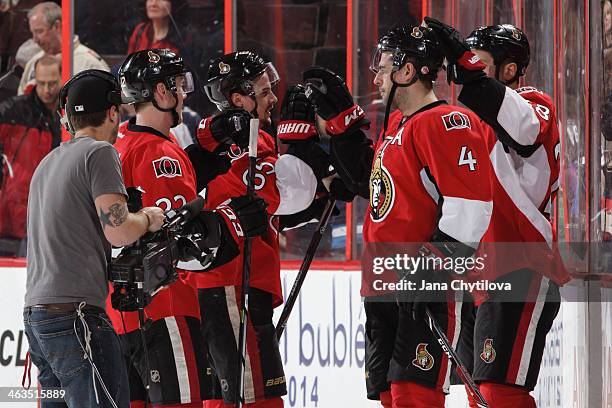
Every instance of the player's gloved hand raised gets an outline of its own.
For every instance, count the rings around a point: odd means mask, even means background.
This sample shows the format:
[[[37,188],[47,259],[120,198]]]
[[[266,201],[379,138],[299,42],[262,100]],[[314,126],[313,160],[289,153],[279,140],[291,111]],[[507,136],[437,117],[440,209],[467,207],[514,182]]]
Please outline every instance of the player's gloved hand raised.
[[[339,135],[351,130],[367,125],[364,112],[360,106],[355,104],[344,80],[332,71],[326,68],[320,67],[312,67],[303,72],[303,78],[306,88],[305,96],[314,104],[317,115],[327,121],[326,128],[326,132],[330,135]]]
[[[356,195],[355,193],[348,189],[348,188],[342,179],[336,175],[336,176],[331,179],[328,189],[330,194],[334,199],[346,202],[352,202]]]
[[[206,150],[217,153],[228,150],[233,144],[245,149],[248,145],[250,120],[253,116],[243,109],[233,108],[224,111],[214,116],[202,120],[198,128],[197,137],[199,144]]]
[[[448,82],[454,82],[458,84],[465,84],[485,77],[484,69],[487,67],[480,60],[471,50],[460,33],[452,27],[433,18],[429,17],[425,17],[424,21],[434,32],[441,44],[444,55],[448,62],[446,69]]]
[[[283,99],[281,107],[280,120],[277,129],[278,138],[284,143],[289,143],[314,140],[318,142],[318,135],[315,126],[315,109],[313,103],[305,96],[306,89],[301,83],[288,88]]]
[[[208,183],[218,176],[227,172],[231,167],[231,162],[229,156],[211,152],[203,148],[197,144],[193,144],[186,147],[185,150],[193,166],[196,176],[196,183],[197,191],[200,191],[206,187]]]
[[[268,204],[262,199],[256,196],[243,195],[243,196],[235,197],[227,204],[233,211],[238,219],[240,225],[235,227],[237,231],[240,229],[243,235],[250,238],[263,235],[266,233],[268,225],[268,215],[266,211]]]

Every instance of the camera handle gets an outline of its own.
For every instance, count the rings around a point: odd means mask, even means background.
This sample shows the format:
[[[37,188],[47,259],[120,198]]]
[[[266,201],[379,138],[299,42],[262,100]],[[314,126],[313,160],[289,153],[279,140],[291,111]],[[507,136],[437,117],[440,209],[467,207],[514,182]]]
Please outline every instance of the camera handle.
[[[145,298],[143,282],[136,282],[137,290],[137,303],[138,307],[139,327],[145,360],[146,373],[146,382],[145,387],[147,391],[147,396],[150,389],[151,373],[148,350],[145,334],[146,326],[146,322],[144,312],[145,302]]]

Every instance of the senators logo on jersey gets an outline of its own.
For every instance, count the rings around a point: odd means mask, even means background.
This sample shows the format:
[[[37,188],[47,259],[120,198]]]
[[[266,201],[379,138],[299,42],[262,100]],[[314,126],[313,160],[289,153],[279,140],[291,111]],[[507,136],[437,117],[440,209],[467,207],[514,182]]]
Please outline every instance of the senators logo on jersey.
[[[170,178],[179,177],[183,175],[179,160],[164,156],[158,159],[157,159],[152,162],[155,172],[156,178],[165,177]]]
[[[370,177],[370,203],[371,211],[370,216],[373,222],[378,222],[383,221],[389,213],[393,205],[394,199],[394,185],[390,174],[382,163],[382,150],[376,159]]]
[[[460,112],[455,111],[443,116],[442,117],[446,131],[457,129],[471,129],[471,125],[469,117],[467,115]]]

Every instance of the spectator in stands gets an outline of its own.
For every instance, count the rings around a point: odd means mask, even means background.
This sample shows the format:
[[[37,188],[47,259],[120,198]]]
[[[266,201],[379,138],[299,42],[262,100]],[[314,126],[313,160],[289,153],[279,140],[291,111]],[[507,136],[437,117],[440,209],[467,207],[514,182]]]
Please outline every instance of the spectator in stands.
[[[0,104],[0,252],[0,256],[25,256],[25,249],[27,201],[30,181],[38,164],[54,147],[58,146],[61,138],[59,119],[56,113],[59,92],[61,85],[61,63],[56,57],[45,56],[36,60],[34,68],[36,85],[29,95],[11,97]]]
[[[34,55],[41,51],[41,49],[31,38],[26,41],[18,48],[14,59],[14,63],[9,71],[4,74],[0,79],[0,102],[8,98],[16,95],[25,66],[29,60],[33,58]]]
[[[146,12],[147,20],[138,24],[134,29],[130,37],[128,45],[128,54],[138,51],[155,48],[166,48],[178,54],[184,54],[185,45],[183,42],[189,34],[186,28],[183,33],[176,30],[185,26],[181,23],[180,13],[186,10],[187,4],[186,0],[146,0]]]
[[[222,15],[216,14],[219,9],[223,10],[223,0],[213,0],[211,8],[207,9],[207,14],[203,15],[194,10],[189,8],[187,0],[146,0],[146,19],[135,27],[130,36],[127,53],[130,54],[137,51],[154,48],[166,48],[180,55],[192,69],[196,80],[202,75],[206,76],[210,59],[219,56],[223,55],[223,48],[224,36]],[[189,110],[183,114],[191,114],[194,119],[195,127],[186,121],[191,136],[195,136],[196,119],[211,115],[218,110],[208,99],[199,87],[186,102]],[[198,21],[197,27],[189,21]]]
[[[42,51],[35,55],[26,65],[21,80],[18,92],[20,95],[25,93],[29,85],[33,84],[34,72],[33,68],[36,61],[44,55],[51,55],[58,56],[61,51],[61,25],[62,11],[60,6],[53,2],[42,2],[33,7],[28,13],[28,21],[33,40],[42,48]],[[87,69],[98,69],[106,71],[110,70],[105,61],[94,51],[79,42],[78,36],[74,36],[73,41],[73,74],[80,72]]]

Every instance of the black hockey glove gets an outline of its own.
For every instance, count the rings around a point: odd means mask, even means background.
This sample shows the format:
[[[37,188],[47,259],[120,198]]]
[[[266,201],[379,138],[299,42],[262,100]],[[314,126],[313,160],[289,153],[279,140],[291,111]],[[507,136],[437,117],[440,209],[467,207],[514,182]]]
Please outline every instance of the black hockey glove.
[[[201,146],[207,148],[211,147],[210,135],[216,142],[217,146],[209,150],[216,152],[227,150],[233,144],[243,148],[248,147],[250,122],[252,115],[248,112],[242,109],[232,108],[219,113],[211,118],[207,118],[200,123],[197,136]]]
[[[326,132],[330,135],[339,135],[356,128],[367,126],[368,122],[366,121],[364,112],[360,106],[354,103],[352,96],[344,80],[332,71],[326,68],[320,67],[311,67],[303,73],[303,77],[306,87],[306,96],[314,105],[317,114],[327,121]]]
[[[286,153],[287,154],[297,157],[308,165],[313,171],[315,178],[320,182],[324,178],[329,176],[334,173],[333,168],[330,169],[331,163],[330,156],[317,141],[303,141],[301,142],[297,142],[291,143]]]
[[[210,152],[196,144],[191,145],[186,147],[185,150],[193,166],[196,175],[197,191],[200,191],[206,187],[208,183],[218,176],[227,172],[231,166],[230,158],[226,155],[221,156],[221,155]]]
[[[355,193],[348,189],[346,185],[343,180],[339,177],[335,177],[332,181],[330,185],[329,194],[330,192],[331,197],[337,200],[347,202],[352,202],[356,195]]]
[[[179,253],[179,259],[186,262],[191,260],[196,259],[205,267],[211,263],[217,250],[223,243],[223,218],[213,211],[206,210],[201,212],[185,226],[177,242]]]
[[[288,88],[282,103],[281,109],[280,120],[277,129],[278,138],[284,143],[290,143],[298,141],[314,140],[318,141],[318,137],[315,125],[315,109],[313,103],[305,96],[306,88],[302,85],[298,84]]]
[[[471,50],[460,33],[452,27],[430,17],[425,17],[425,21],[428,27],[432,29],[440,42],[444,55],[449,63],[446,68],[447,74],[447,81],[459,84],[466,84],[487,77],[483,70],[487,67],[480,60]]]
[[[246,196],[235,197],[226,205],[232,209],[240,224],[239,227],[235,226],[235,228],[239,228],[244,236],[250,238],[260,236],[266,233],[268,225],[268,215],[266,211],[268,204],[262,199],[256,196]]]

